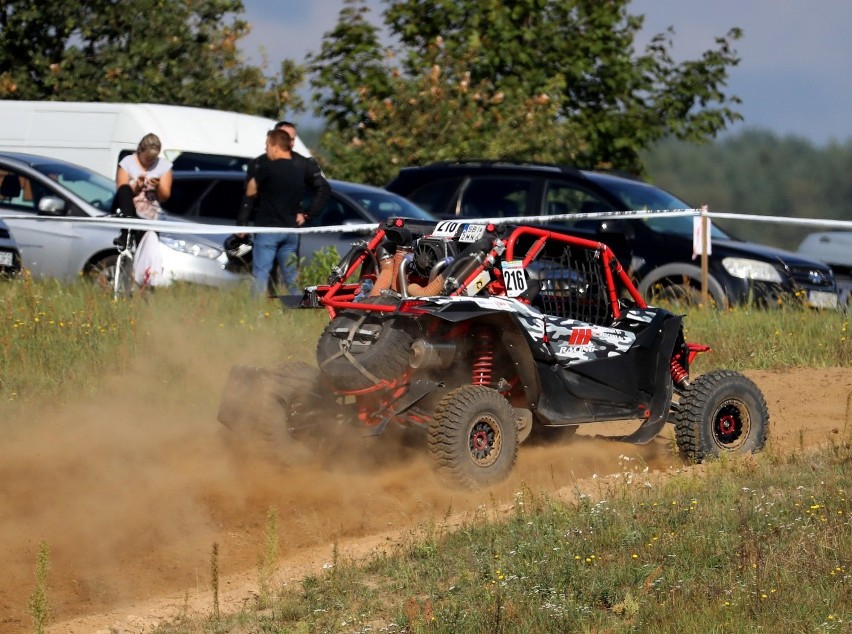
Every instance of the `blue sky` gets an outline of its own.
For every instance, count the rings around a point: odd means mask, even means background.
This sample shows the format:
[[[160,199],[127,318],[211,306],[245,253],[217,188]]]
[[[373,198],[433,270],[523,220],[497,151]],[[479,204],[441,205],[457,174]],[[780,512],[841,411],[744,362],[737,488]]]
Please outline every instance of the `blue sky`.
[[[746,121],[733,128],[752,127],[767,129],[781,135],[790,134],[806,138],[817,144],[852,141],[852,45],[852,1],[841,0],[632,0],[630,13],[644,15],[647,38],[673,25],[675,59],[693,59],[714,46],[714,38],[725,34],[733,26],[741,27],[745,34],[736,47],[742,62],[730,72],[728,92],[738,95],[743,101],[739,109]],[[253,31],[243,42],[243,51],[251,61],[258,63],[265,58],[273,69],[286,57],[301,62],[307,53],[318,51],[324,33],[333,29],[344,0],[244,0],[246,18],[252,25]],[[369,0],[374,22],[380,26],[383,1]]]

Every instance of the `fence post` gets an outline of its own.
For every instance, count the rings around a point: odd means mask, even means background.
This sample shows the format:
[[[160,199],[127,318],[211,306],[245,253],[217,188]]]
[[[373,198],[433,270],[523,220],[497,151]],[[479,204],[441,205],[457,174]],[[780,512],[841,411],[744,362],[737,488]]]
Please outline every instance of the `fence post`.
[[[709,303],[708,282],[708,262],[709,242],[710,240],[708,228],[708,205],[704,204],[701,208],[701,237],[702,241],[701,258],[701,304],[706,307]]]

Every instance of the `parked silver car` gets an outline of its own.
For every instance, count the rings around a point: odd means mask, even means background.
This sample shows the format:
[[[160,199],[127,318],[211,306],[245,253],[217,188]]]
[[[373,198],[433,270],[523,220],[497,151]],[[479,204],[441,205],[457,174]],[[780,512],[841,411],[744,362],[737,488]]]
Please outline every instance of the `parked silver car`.
[[[110,212],[116,188],[114,182],[86,168],[48,157],[19,153],[0,153],[0,210],[18,215],[32,216],[32,219],[6,219],[7,224],[19,248],[23,265],[34,277],[68,279],[83,275],[107,285],[114,271],[118,251],[113,241],[119,233],[116,228],[89,223],[36,219],[43,216],[99,217]],[[238,283],[248,277],[225,270],[227,259],[222,247],[222,237],[165,233],[160,235],[166,279],[199,283],[214,286],[225,286]],[[164,220],[181,220],[165,214]]]

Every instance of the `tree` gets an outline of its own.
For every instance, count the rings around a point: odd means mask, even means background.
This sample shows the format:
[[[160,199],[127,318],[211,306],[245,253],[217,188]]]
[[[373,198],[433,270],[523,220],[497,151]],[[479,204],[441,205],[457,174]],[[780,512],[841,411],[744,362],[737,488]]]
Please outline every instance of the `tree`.
[[[676,64],[671,56],[673,30],[655,36],[640,55],[635,54],[634,41],[644,18],[627,14],[628,0],[516,0],[510,3],[497,0],[386,0],[385,25],[399,43],[399,68],[386,61],[383,67],[390,89],[383,94],[367,84],[360,87],[359,101],[347,104],[337,101],[338,120],[363,122],[354,139],[364,143],[368,137],[382,134],[371,115],[391,101],[390,113],[406,112],[398,100],[421,84],[439,57],[441,95],[455,95],[462,80],[472,87],[488,86],[491,95],[502,95],[502,103],[488,102],[495,120],[503,121],[532,100],[548,99],[553,135],[567,129],[573,144],[561,143],[555,152],[532,143],[514,149],[516,158],[528,160],[544,153],[556,155],[557,160],[585,167],[607,167],[642,172],[640,151],[658,139],[669,136],[696,141],[709,139],[741,116],[731,108],[740,101],[724,93],[728,69],[739,61],[731,44],[742,35],[736,28],[716,40],[716,46],[698,59]],[[514,133],[539,138],[526,123]],[[464,159],[463,147],[446,147],[448,153]],[[327,93],[319,95],[320,113],[330,103]],[[398,117],[382,121],[403,133]],[[400,158],[403,163],[414,163],[418,157],[410,154]],[[313,69],[322,72],[328,60],[318,60]],[[438,108],[450,118],[457,116],[452,108]],[[489,135],[497,130],[480,128],[476,134]],[[320,76],[314,86],[328,87]],[[338,149],[343,141],[326,139]],[[404,132],[415,136],[421,131],[408,128]],[[338,130],[351,138],[354,130]],[[345,55],[335,60],[345,64]],[[437,125],[433,116],[428,125]]]
[[[504,92],[485,80],[472,86],[464,61],[448,60],[440,44],[432,47],[432,64],[419,76],[408,79],[395,79],[390,86],[391,92],[383,98],[364,98],[363,103],[369,107],[357,125],[341,130],[330,128],[323,137],[322,143],[329,168],[337,178],[383,185],[403,166],[461,158],[509,158],[521,156],[534,161],[558,162],[574,156],[583,143],[580,132],[571,122],[557,120],[559,102],[542,93],[529,97],[517,92]]]
[[[322,93],[317,97],[316,114],[325,118],[329,125],[340,131],[346,131],[368,121],[365,103],[372,99],[386,97],[390,92],[390,78],[384,63],[386,52],[382,50],[378,38],[378,29],[364,18],[370,12],[362,0],[345,0],[335,28],[324,34],[321,50],[318,55],[308,55],[308,69],[315,75],[310,84]]]
[[[267,78],[260,68],[245,64],[237,48],[237,42],[251,27],[236,16],[244,10],[241,0],[90,0],[84,3],[71,3],[54,0],[4,0],[0,4],[0,97],[7,99],[152,102],[209,107],[275,116],[286,107],[300,104],[291,97],[293,80],[301,80],[303,69],[285,60],[278,77]]]

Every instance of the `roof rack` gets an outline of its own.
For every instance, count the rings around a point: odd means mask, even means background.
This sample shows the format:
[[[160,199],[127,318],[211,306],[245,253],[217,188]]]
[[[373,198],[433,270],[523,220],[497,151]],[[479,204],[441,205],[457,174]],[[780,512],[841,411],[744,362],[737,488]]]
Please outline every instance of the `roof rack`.
[[[562,173],[580,173],[579,169],[573,166],[533,161],[527,161],[508,159],[490,159],[474,158],[472,159],[464,159],[432,162],[426,165],[426,167],[447,167],[467,165],[479,165],[491,167],[526,168],[547,169]]]

